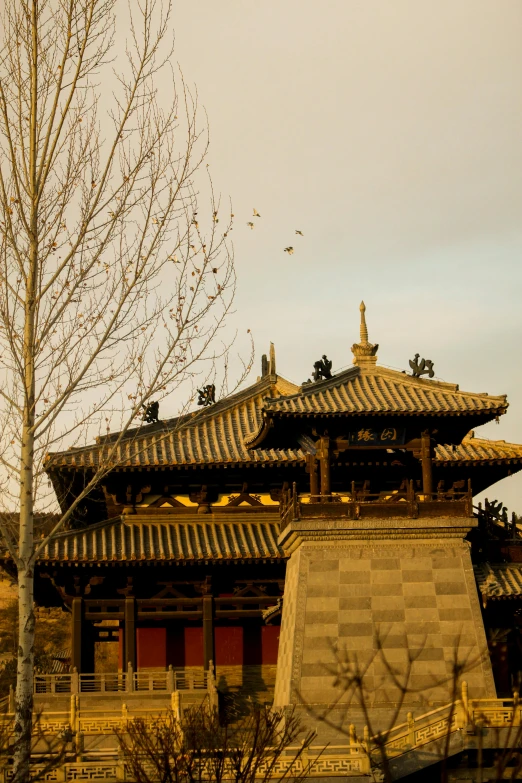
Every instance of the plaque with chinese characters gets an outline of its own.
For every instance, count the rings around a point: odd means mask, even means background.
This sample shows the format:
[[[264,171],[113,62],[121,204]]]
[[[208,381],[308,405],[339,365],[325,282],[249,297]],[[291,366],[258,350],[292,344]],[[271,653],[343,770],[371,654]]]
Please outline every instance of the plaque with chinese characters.
[[[392,446],[405,444],[405,428],[388,427],[374,428],[362,427],[355,431],[348,433],[348,440],[351,446]]]

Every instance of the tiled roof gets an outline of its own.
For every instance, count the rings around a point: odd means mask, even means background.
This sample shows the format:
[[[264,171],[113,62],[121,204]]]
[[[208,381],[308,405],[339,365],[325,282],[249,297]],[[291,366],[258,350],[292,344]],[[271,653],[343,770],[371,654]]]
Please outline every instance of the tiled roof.
[[[495,563],[491,564],[486,562],[474,566],[475,576],[477,583],[478,589],[482,596],[482,600],[484,605],[490,600],[497,600],[517,597],[522,596],[522,563]]]
[[[267,414],[314,415],[379,414],[412,414],[459,415],[483,413],[493,415],[504,413],[508,406],[506,395],[494,396],[460,391],[458,385],[414,377],[400,372],[377,366],[362,369],[356,366],[327,380],[303,386],[298,392],[290,396],[266,400],[264,407]]]
[[[445,410],[483,412],[490,418],[507,407],[506,398],[459,392],[456,386],[415,378],[379,367],[375,368],[375,374],[359,372],[358,366],[329,380],[316,383],[297,394],[299,387],[278,376],[268,376],[239,394],[221,401],[207,409],[180,419],[143,426],[140,431],[129,434],[117,447],[111,461],[115,467],[124,468],[208,464],[290,464],[303,463],[306,457],[300,448],[271,449],[247,448],[262,430],[263,410],[300,408],[304,406],[324,404],[325,410],[340,412],[342,400],[348,410],[348,400],[352,401],[351,413],[364,412],[384,413],[388,404],[388,412],[395,405],[393,412],[413,412]],[[458,447],[437,446],[436,460],[445,463],[469,461],[522,460],[522,447],[495,441],[468,438]],[[49,455],[46,465],[48,471],[61,467],[86,467],[98,465],[102,454],[107,455],[111,442],[107,439],[86,447]]]
[[[39,561],[80,563],[93,562],[131,562],[144,561],[195,562],[206,561],[264,559],[283,558],[283,553],[277,543],[279,528],[279,514],[266,513],[263,520],[256,519],[252,521],[221,516],[217,522],[210,515],[203,520],[200,515],[197,520],[184,518],[174,521],[166,517],[149,517],[140,520],[139,516],[121,517],[80,530],[69,531],[56,535],[46,546],[39,556]]]
[[[120,467],[201,464],[216,464],[301,462],[304,458],[300,449],[265,449],[247,450],[244,440],[261,425],[261,410],[264,399],[294,392],[299,388],[279,376],[267,377],[242,392],[217,403],[211,407],[179,420],[164,421],[157,425],[143,426],[140,432],[130,434],[117,447],[111,462]],[[59,466],[86,467],[98,465],[101,455],[106,458],[110,446],[110,440],[86,447],[49,455],[46,465],[47,471]]]
[[[460,445],[453,447],[439,444],[436,448],[436,461],[440,463],[453,464],[463,462],[467,463],[472,462],[493,463],[498,461],[516,463],[522,463],[522,445],[507,443],[503,440],[495,441],[475,437],[471,432]]]

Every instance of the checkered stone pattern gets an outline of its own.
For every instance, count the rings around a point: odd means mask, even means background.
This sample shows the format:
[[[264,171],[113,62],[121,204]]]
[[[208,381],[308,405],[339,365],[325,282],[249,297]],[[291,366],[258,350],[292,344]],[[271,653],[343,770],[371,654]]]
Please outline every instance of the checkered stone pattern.
[[[286,698],[295,701],[294,693],[312,705],[330,703],[339,697],[339,686],[334,686],[335,677],[342,673],[346,662],[364,669],[363,681],[366,697],[374,706],[395,703],[399,697],[390,672],[394,672],[407,688],[406,702],[427,707],[450,701],[455,663],[464,664],[470,695],[474,698],[495,697],[495,692],[468,545],[459,539],[421,540],[397,539],[372,542],[340,541],[323,543],[303,542],[290,561],[292,583],[285,586],[285,612],[290,604],[288,619],[283,613],[281,658],[278,662],[278,680],[284,676],[287,685]]]
[[[281,707],[293,703],[292,696],[292,672],[294,656],[294,650],[299,641],[296,637],[297,602],[304,589],[306,590],[306,583],[303,579],[303,572],[300,575],[302,563],[301,548],[292,555],[287,566],[285,581],[285,594],[277,660],[277,668],[274,692],[274,707]],[[299,590],[299,580],[300,576],[303,583]],[[305,577],[307,570],[307,563],[305,563]]]

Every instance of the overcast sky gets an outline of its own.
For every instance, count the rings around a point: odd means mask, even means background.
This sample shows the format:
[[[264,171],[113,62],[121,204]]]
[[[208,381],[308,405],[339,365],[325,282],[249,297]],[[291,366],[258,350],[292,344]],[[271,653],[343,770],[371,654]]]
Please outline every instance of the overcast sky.
[[[279,373],[298,383],[309,377],[313,362],[326,352],[337,370],[351,363],[350,345],[358,338],[359,301],[366,300],[370,340],[379,343],[379,363],[406,370],[415,352],[434,361],[437,376],[472,391],[509,394],[510,410],[498,425],[491,423],[475,434],[522,443],[522,376],[520,343],[522,334],[522,2],[518,0],[217,0],[175,0],[176,55],[188,81],[196,83],[211,126],[211,170],[216,188],[233,202],[236,223],[233,235],[240,282],[235,322],[241,331],[251,327],[259,355],[275,342]],[[489,496],[502,497],[509,507],[522,513],[522,477],[515,477],[490,490]],[[282,252],[287,245],[296,248],[292,256]],[[254,206],[262,217],[251,217]]]

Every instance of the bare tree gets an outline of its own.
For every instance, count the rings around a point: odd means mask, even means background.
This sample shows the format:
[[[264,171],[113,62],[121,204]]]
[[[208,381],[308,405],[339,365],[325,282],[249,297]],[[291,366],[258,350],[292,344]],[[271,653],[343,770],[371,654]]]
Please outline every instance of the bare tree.
[[[15,781],[28,780],[31,729],[34,649],[33,577],[35,560],[48,539],[70,520],[84,497],[111,467],[122,438],[147,406],[172,391],[190,398],[197,378],[214,378],[216,360],[226,355],[229,344],[221,333],[232,305],[235,288],[233,256],[227,238],[233,215],[222,215],[204,164],[209,140],[205,121],[200,129],[197,96],[172,67],[171,0],[134,0],[127,5],[117,0],[3,0],[0,29],[0,443],[4,510],[0,528],[18,572],[19,624],[15,731]],[[86,433],[106,434],[118,413],[119,434],[102,440],[98,463],[82,491],[41,540],[34,542],[34,510],[52,502],[44,469],[47,452],[85,442]],[[19,508],[19,528],[13,529],[8,511]]]
[[[397,778],[392,766],[399,755],[413,748],[408,744],[395,746],[394,741],[403,724],[400,716],[415,705],[438,722],[438,735],[425,741],[434,743],[433,762],[437,761],[441,783],[447,783],[454,719],[460,711],[466,713],[467,732],[478,736],[478,768],[486,768],[482,751],[482,729],[488,725],[488,716],[479,714],[478,719],[471,715],[461,698],[463,683],[466,693],[465,677],[481,664],[488,651],[473,654],[462,648],[459,634],[455,638],[451,659],[446,660],[447,674],[425,675],[431,684],[415,686],[416,663],[425,660],[426,640],[414,647],[404,646],[400,660],[390,658],[387,652],[387,635],[376,631],[374,649],[364,656],[333,646],[332,652],[335,663],[331,665],[325,664],[325,671],[332,675],[337,697],[333,703],[320,710],[302,700],[303,706],[311,716],[334,732],[335,737],[348,739],[351,743],[356,743],[367,756],[374,780],[390,783]],[[522,731],[516,718],[520,703],[519,696],[515,691],[511,711],[501,731],[497,731],[493,745],[496,749],[495,758],[491,768],[495,780],[505,779],[507,769],[515,775],[522,764],[520,750]],[[375,691],[380,690],[386,696],[387,710],[376,709],[374,703]],[[437,711],[431,704],[434,694],[446,701]],[[364,722],[364,736],[357,737],[355,722]],[[408,723],[413,725],[413,712],[408,712]]]
[[[151,721],[136,719],[130,722],[125,730],[116,730],[120,747],[133,779],[139,783],[150,783],[159,780],[169,783],[195,783],[228,780],[238,783],[263,783],[269,780],[290,780],[298,782],[308,777],[317,759],[304,761],[303,756],[311,744],[316,732],[304,733],[299,718],[293,713],[285,715],[284,711],[272,711],[266,707],[254,706],[248,714],[232,724],[221,723],[217,709],[203,705],[198,708],[189,708],[180,722],[171,710]],[[291,747],[304,735],[297,747]],[[280,764],[284,757],[283,770]]]

